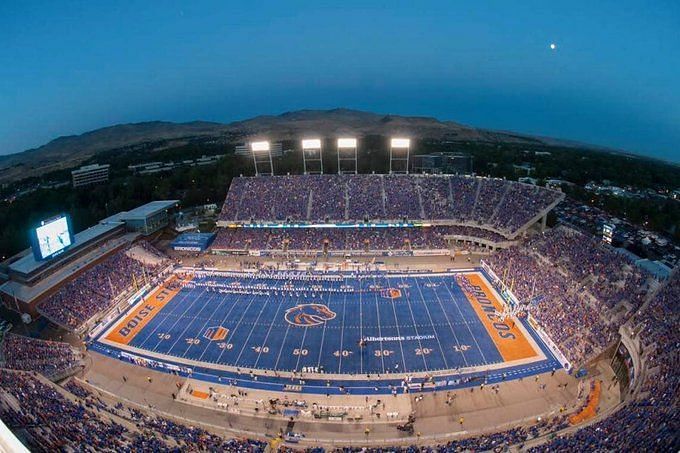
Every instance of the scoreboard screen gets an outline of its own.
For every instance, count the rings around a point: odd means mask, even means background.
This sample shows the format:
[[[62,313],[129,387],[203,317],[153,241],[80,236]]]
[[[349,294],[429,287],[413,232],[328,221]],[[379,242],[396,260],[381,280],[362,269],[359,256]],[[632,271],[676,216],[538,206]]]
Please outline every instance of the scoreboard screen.
[[[31,231],[31,241],[33,253],[37,260],[46,260],[64,252],[73,244],[74,240],[69,217],[63,214],[43,221]]]

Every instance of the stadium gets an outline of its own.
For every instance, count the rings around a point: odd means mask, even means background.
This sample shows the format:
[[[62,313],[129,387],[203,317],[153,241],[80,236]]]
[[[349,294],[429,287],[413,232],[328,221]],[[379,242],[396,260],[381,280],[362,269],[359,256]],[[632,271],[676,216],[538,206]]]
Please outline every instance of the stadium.
[[[173,229],[178,200],[158,200],[102,219],[94,226],[74,235],[68,212],[46,219],[31,230],[32,248],[2,263],[0,296],[6,308],[54,333],[51,340],[33,338],[17,326],[3,334],[0,364],[0,410],[7,449],[82,451],[222,451],[678,451],[678,435],[678,272],[660,279],[605,242],[564,223],[548,228],[547,215],[565,199],[558,190],[508,180],[467,175],[410,173],[409,138],[391,139],[388,174],[358,174],[357,138],[337,138],[337,174],[323,174],[321,140],[302,140],[299,174],[276,175],[269,141],[252,141],[248,147],[255,175],[233,177],[225,192],[215,231],[180,233]]]

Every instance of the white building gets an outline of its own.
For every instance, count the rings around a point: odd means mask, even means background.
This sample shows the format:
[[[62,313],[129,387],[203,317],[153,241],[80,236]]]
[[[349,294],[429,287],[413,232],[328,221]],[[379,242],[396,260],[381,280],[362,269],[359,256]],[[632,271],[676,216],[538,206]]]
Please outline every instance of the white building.
[[[109,172],[110,164],[103,164],[105,165],[96,164],[92,165],[88,165],[72,171],[72,181],[74,189],[75,188],[95,184],[100,184],[109,180]]]

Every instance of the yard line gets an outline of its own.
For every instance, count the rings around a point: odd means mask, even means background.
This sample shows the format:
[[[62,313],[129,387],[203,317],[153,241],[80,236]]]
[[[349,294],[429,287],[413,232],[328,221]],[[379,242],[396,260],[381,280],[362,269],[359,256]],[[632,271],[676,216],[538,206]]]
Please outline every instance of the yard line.
[[[394,301],[392,301],[391,305],[392,305],[394,316],[395,326],[397,330],[397,337],[401,337],[399,326],[399,322],[397,317],[395,305]],[[398,341],[401,353],[402,358],[402,362],[404,373],[408,370],[406,366],[405,357],[403,349],[403,345],[401,340]],[[389,276],[386,276],[388,284],[389,284]]]
[[[248,305],[243,312],[240,317],[234,328],[229,334],[227,341],[227,343],[230,343],[235,333],[238,329],[246,314],[250,308],[253,302],[256,298],[256,294],[251,294]],[[227,349],[225,347],[220,353],[215,363],[219,363],[222,356]],[[253,280],[256,278],[252,275],[251,280]],[[233,366],[239,366],[234,363]]]
[[[383,354],[384,349],[381,330],[379,308],[378,304],[377,291],[374,291],[374,298],[376,310],[377,318],[378,332],[380,340],[380,345],[381,355],[380,355],[382,367],[382,374],[386,373],[385,372],[385,366]],[[376,278],[374,273],[373,280],[376,286]]]
[[[283,304],[283,298],[279,298],[279,302],[276,313],[272,319],[270,324],[266,335],[260,347],[260,351],[259,352],[256,360],[253,367],[256,368],[262,354],[262,349],[266,344],[272,329],[275,323],[278,319],[278,315]]]
[[[299,371],[299,366],[300,360],[302,356],[302,352],[304,344],[304,342],[308,328],[306,325],[304,328],[303,335],[300,346],[298,349],[298,355],[295,367],[295,371]]]
[[[421,353],[421,355],[425,369],[425,371],[428,371],[427,363],[425,359],[425,355],[422,353],[423,349],[421,340],[420,339],[420,335],[417,328],[417,324],[410,303],[410,292],[407,293],[409,294],[406,298],[407,303],[413,324],[414,329],[418,338],[418,342]],[[403,277],[400,277],[403,285],[404,281]]]
[[[274,366],[274,370],[278,370],[278,365],[283,349],[288,333],[290,329],[291,324],[288,324],[285,334],[280,346],[278,356],[277,354],[277,359]]]
[[[360,289],[359,294],[360,321],[359,325],[360,333],[360,340],[364,338],[363,333],[363,290]],[[363,368],[364,350],[360,348],[360,373],[363,374]]]
[[[194,305],[201,297],[195,297],[190,303],[184,311],[175,321],[170,328],[169,331],[172,331],[178,323]],[[160,338],[152,350],[154,353],[158,347],[163,340],[162,341]],[[205,288],[201,291],[199,290],[200,294],[207,292],[207,288]],[[174,342],[173,345],[168,349],[168,355],[172,355],[169,352],[174,346]],[[193,293],[193,290],[189,291]]]
[[[149,339],[153,337],[161,326],[164,325],[167,320],[171,314],[169,313],[164,313],[162,309],[156,316],[163,314],[165,317],[158,323],[156,325],[150,334],[144,340],[138,347],[149,350],[149,348],[144,348],[144,346]],[[175,297],[179,297],[181,293],[181,300],[178,301],[177,307],[183,307],[182,302],[194,293],[195,288],[187,289],[182,295],[182,289]],[[200,288],[198,291],[201,292]]]
[[[187,322],[182,332],[169,349],[168,353],[175,347],[180,338],[182,338],[193,323],[200,315],[207,306],[208,306],[215,296],[216,292],[212,292],[208,298],[200,307],[200,309],[196,315],[192,317],[193,319]],[[197,334],[200,335],[200,332]],[[184,357],[184,355],[181,356]]]
[[[463,321],[471,335],[486,365],[487,360],[481,347],[480,347],[478,342],[462,312],[459,305],[456,302],[456,306],[461,316],[461,320]],[[454,298],[453,294],[446,284],[444,285],[452,299]],[[453,281],[457,286],[458,284],[454,277]],[[467,297],[464,298],[467,300]],[[468,299],[468,303],[470,303],[469,301]]]
[[[445,369],[449,369],[444,349],[441,343],[435,327],[434,326],[434,322],[422,292],[419,281],[421,279],[416,279],[416,285],[420,294],[422,302],[426,310],[431,325],[441,352],[443,359],[444,359]],[[428,276],[427,278],[429,283],[431,283]]]
[[[223,303],[223,299],[218,296],[218,303],[214,304],[216,305],[214,309],[210,315],[204,323],[198,333],[204,332],[208,323],[212,322],[212,318],[218,310],[222,307]],[[206,338],[207,342],[206,346],[199,357],[199,362],[205,352],[208,348],[212,340]],[[193,345],[194,344],[189,344],[188,348],[185,351],[183,355],[185,357]],[[208,305],[207,301],[205,305]]]
[[[460,343],[457,336],[455,330],[451,324],[450,320],[437,291],[435,290],[434,292],[438,302],[446,319],[457,345],[462,356],[466,367],[468,366],[468,362],[464,353],[460,348]],[[450,303],[457,304],[457,302],[454,298]],[[446,281],[442,281],[442,285],[446,287]],[[432,283],[428,275],[428,283]]]
[[[327,327],[327,322],[325,322],[323,328],[321,341],[319,345],[319,351],[317,363],[317,369],[319,369],[321,365],[320,363],[325,339],[325,334]],[[328,305],[329,309],[331,309],[332,295],[336,294],[329,291],[327,296],[328,300]],[[333,284],[330,288],[334,288]],[[319,293],[323,295],[323,292]],[[334,283],[336,282],[332,282],[330,283]]]
[[[237,294],[236,298],[231,304],[227,312],[222,320],[219,325],[222,326],[226,321],[229,317],[235,307],[240,303],[241,299],[244,294]],[[224,303],[230,298],[229,294],[226,294],[222,300],[220,306],[224,305]],[[210,348],[206,347],[199,358],[199,362],[205,353],[208,349]],[[229,342],[227,338],[227,345]]]
[[[346,309],[346,303],[347,293],[343,293],[343,313],[341,329],[340,348],[340,358],[338,366],[338,374],[342,373],[341,372],[342,360],[342,352],[344,349],[344,331],[345,325],[344,325]],[[359,290],[361,287],[361,285],[359,285]]]
[[[246,347],[251,336],[253,331],[266,307],[268,306],[270,299],[270,295],[267,295],[265,301],[261,304],[261,308],[255,321],[252,326],[246,339],[235,361],[235,364],[238,364],[245,348]]]

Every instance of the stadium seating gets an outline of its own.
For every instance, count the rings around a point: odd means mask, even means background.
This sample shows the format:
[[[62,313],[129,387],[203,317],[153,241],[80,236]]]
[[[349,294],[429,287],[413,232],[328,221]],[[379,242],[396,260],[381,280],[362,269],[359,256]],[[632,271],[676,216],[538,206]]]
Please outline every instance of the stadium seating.
[[[604,417],[561,433],[568,426],[565,415],[534,424],[475,437],[461,439],[423,449],[418,447],[382,447],[378,449],[360,449],[367,452],[390,451],[436,451],[440,452],[502,450],[531,443],[531,452],[574,451],[677,451],[680,446],[678,435],[680,428],[679,398],[680,384],[676,370],[680,364],[677,349],[680,339],[677,327],[680,320],[680,275],[676,273],[659,290],[642,298],[643,303],[626,322],[626,328],[639,338],[642,344],[643,369],[635,371],[640,383],[634,398]],[[31,373],[0,370],[0,416],[13,431],[22,431],[30,447],[37,451],[102,449],[163,451],[175,448],[193,450],[262,451],[266,445],[261,441],[225,439],[195,427],[185,426],[174,421],[118,404],[113,407],[92,394],[89,390],[74,383],[66,384],[67,395]],[[561,240],[566,231],[556,232],[531,241],[527,248],[515,247],[498,254],[491,263],[499,269],[508,269],[506,276],[515,281],[514,290],[523,295],[536,283],[552,301],[535,312],[548,311],[540,321],[552,328],[557,338],[557,325],[567,326],[565,337],[559,337],[563,347],[568,348],[568,340],[586,333],[577,326],[584,325],[594,332],[587,337],[593,348],[597,347],[596,338],[601,336],[606,323],[595,308],[608,309],[609,304],[591,298],[589,294],[581,294],[562,265],[556,268],[541,261],[547,258],[538,251],[550,250],[553,246],[550,241]],[[603,258],[599,255],[609,252],[605,249],[591,252],[599,264]],[[561,319],[559,311],[571,313]],[[353,447],[336,451],[359,451]],[[589,356],[582,350],[578,355]],[[603,325],[592,329],[600,321]],[[306,451],[324,451],[317,448]]]
[[[167,419],[148,415],[133,409],[112,410],[84,389],[67,386],[73,393],[63,393],[59,389],[31,374],[0,369],[0,415],[4,423],[13,431],[22,431],[31,451],[47,452],[62,451],[235,451],[243,452],[263,451],[266,444],[261,441],[249,440],[225,439],[199,428],[186,426]]]
[[[287,229],[271,228],[224,228],[219,230],[216,238],[212,245],[212,249],[221,250],[281,250],[285,248],[289,250],[322,251],[326,243],[328,250],[340,250],[355,251],[360,250],[383,251],[402,250],[447,249],[446,236],[464,237],[487,240],[496,243],[505,242],[506,238],[495,232],[467,226],[436,226],[425,228],[322,228]]]
[[[596,241],[570,229],[561,227],[537,236],[526,244],[503,250],[490,257],[489,263],[496,273],[512,284],[512,290],[521,301],[536,300],[530,311],[573,364],[581,364],[593,358],[605,348],[614,338],[620,325],[640,306],[646,293],[648,276],[625,261],[622,255],[606,248]],[[626,301],[633,308],[618,322],[613,322],[613,309],[620,301]]]
[[[544,239],[538,239],[535,243],[537,252],[565,270],[571,277],[573,281],[582,282],[598,300],[612,308],[621,301],[626,300],[636,309],[640,306],[644,295],[645,281],[648,277],[627,261],[627,256],[616,252],[603,246],[601,242],[592,237],[583,234],[572,229],[562,227],[554,230]]]
[[[82,355],[78,353],[67,343],[41,340],[13,334],[7,334],[2,343],[2,351],[4,358],[4,367],[11,369],[37,372],[51,379],[65,376],[82,365]]]
[[[148,251],[154,249],[148,244],[139,242],[109,256],[99,263],[83,272],[44,301],[38,308],[39,312],[54,322],[72,330],[76,329],[95,315],[110,306],[114,298],[126,289],[131,287],[135,282],[142,283],[144,276],[156,275],[164,263],[162,258],[159,264],[151,265],[133,258],[127,252],[132,247],[143,247]],[[158,250],[151,252],[158,257],[162,256]]]
[[[265,177],[240,177],[233,180],[220,215],[222,221],[318,221],[411,220],[439,220],[482,225],[513,236],[525,224],[539,215],[562,196],[558,192],[535,186],[498,179],[445,175],[290,175]]]
[[[680,275],[676,272],[670,280],[630,322],[630,326],[640,329],[638,335],[645,346],[644,357],[647,362],[646,371],[639,398],[627,403],[612,415],[591,425],[565,436],[559,436],[548,443],[532,449],[534,453],[558,451],[574,452],[589,451],[678,451],[680,446],[680,378],[677,372],[680,361],[677,348],[680,343],[680,334],[677,328],[680,321]]]

